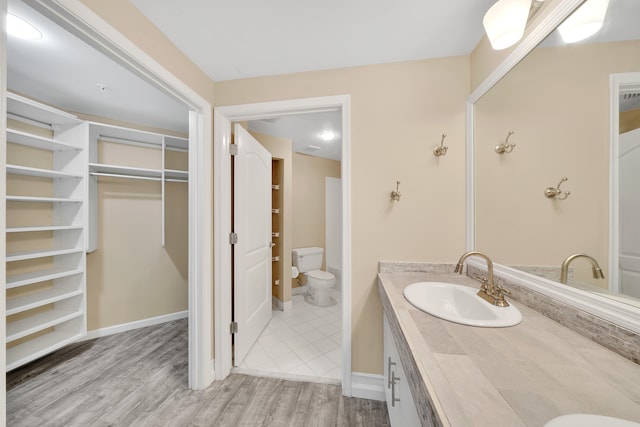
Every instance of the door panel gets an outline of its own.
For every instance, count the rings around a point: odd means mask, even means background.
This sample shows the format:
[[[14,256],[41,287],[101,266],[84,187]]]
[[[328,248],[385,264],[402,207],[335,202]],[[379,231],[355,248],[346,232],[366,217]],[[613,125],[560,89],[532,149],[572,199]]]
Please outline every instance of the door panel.
[[[620,230],[619,243],[620,292],[630,296],[640,297],[640,220],[640,193],[636,187],[640,181],[640,128],[627,133],[620,135],[620,158],[619,162],[620,192],[619,200]]]
[[[234,321],[238,323],[238,331],[234,337],[234,365],[238,367],[270,320],[272,313],[271,278],[272,271],[271,252],[271,173],[272,162],[270,153],[241,126],[235,124],[235,142],[238,148],[238,153],[234,158],[234,230],[238,237],[238,241],[234,246]]]

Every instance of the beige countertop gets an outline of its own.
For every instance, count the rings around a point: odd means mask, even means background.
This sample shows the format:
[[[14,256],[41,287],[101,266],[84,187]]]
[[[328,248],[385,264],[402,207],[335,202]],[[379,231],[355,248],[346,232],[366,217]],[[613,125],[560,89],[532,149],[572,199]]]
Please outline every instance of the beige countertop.
[[[484,328],[461,325],[440,319],[418,310],[405,300],[402,291],[409,284],[421,281],[442,281],[478,287],[480,283],[468,277],[455,274],[413,273],[379,273],[378,290],[412,390],[418,411],[425,425],[462,426],[541,426],[556,416],[572,413],[588,413],[604,415],[640,422],[640,366],[574,332],[533,310],[508,298],[523,314],[521,324],[506,328]]]

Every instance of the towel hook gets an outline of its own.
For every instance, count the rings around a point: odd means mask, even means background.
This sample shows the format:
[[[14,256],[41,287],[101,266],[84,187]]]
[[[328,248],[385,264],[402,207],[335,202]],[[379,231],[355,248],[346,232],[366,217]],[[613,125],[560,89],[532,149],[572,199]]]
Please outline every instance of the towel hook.
[[[514,131],[509,131],[509,132],[504,143],[502,143],[498,144],[495,148],[496,153],[501,154],[507,153],[511,153],[515,147],[516,146],[515,142],[510,144],[508,143],[510,136],[514,134]]]
[[[399,190],[400,181],[397,181],[396,184],[396,189],[390,193],[391,200],[398,201],[400,200],[401,194]]]
[[[563,177],[555,188],[553,187],[548,187],[544,192],[545,196],[548,198],[554,198],[560,200],[564,200],[570,195],[570,191],[564,191],[560,190],[560,187],[562,183],[568,180],[568,178],[567,177]]]
[[[436,146],[433,150],[433,153],[436,157],[445,156],[447,151],[449,147],[444,145],[444,141],[446,137],[446,133],[445,135],[443,132],[440,146]]]

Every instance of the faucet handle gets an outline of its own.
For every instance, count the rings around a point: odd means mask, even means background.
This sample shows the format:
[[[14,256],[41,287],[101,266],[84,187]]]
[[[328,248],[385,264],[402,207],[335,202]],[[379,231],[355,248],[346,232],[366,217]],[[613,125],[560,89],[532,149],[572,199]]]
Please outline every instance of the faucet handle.
[[[494,305],[502,307],[508,307],[509,303],[505,300],[504,296],[505,294],[511,296],[511,292],[507,289],[504,288],[499,285],[496,285],[494,291],[493,298],[494,296]]]
[[[480,274],[478,274],[474,276],[474,278],[482,282],[481,288],[482,289],[480,290],[487,291],[488,287],[488,277]]]
[[[496,285],[495,290],[497,292],[511,296],[511,294],[510,290],[504,288],[499,285]]]

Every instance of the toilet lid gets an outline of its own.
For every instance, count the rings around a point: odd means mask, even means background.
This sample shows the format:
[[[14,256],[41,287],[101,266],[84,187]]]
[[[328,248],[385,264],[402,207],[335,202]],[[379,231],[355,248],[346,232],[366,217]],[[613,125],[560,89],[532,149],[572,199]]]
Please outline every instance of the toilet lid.
[[[319,270],[313,270],[308,273],[309,277],[311,277],[315,279],[324,280],[330,280],[335,279],[335,276],[331,273],[325,271]]]

